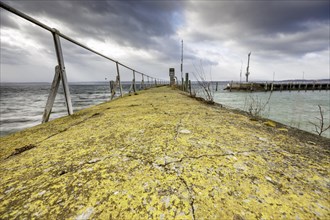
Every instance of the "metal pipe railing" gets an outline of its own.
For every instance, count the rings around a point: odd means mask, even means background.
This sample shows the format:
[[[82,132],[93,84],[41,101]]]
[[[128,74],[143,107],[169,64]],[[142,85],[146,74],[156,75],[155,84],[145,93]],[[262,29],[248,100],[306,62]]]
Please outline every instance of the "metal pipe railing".
[[[25,19],[37,25],[42,28],[51,32],[55,34],[56,32],[56,34],[72,43],[77,45],[87,50],[100,56],[113,62],[117,63],[122,66],[128,69],[133,71],[133,70],[137,73],[146,75],[146,74],[136,70],[124,64],[120,63],[120,62],[109,57],[96,51],[85,45],[75,40],[64,34],[53,28],[52,28],[41,22],[18,10],[0,1],[0,7],[4,9],[11,12],[16,15]]]
[[[52,33],[58,62],[55,73],[54,78],[51,89],[44,112],[42,122],[47,122],[49,118],[59,84],[59,81],[62,81],[67,108],[69,115],[73,114],[73,110],[72,105],[69,88],[66,75],[64,61],[60,41],[60,37],[87,50],[91,52],[115,63],[117,71],[117,78],[120,89],[121,96],[123,96],[121,84],[120,80],[119,65],[133,71],[133,87],[135,91],[135,73],[141,74],[142,78],[142,84],[144,87],[144,76],[148,77],[148,85],[149,83],[149,78],[156,81],[159,80],[146,74],[136,70],[109,57],[92,49],[89,47],[75,40],[53,28],[52,28],[45,24],[16,9],[0,1],[0,7],[22,18],[27,20],[36,25]]]
[[[98,52],[83,44],[75,40],[64,34],[53,28],[52,28],[45,24],[20,11],[0,1],[0,7],[14,14],[31,22],[46,30],[51,32],[54,34],[56,34],[64,39],[85,49],[102,57],[116,63],[121,66],[133,71],[134,71],[139,74],[144,74],[142,75],[149,76],[144,73],[136,70],[122,63],[103,54]],[[152,78],[154,77],[148,76],[151,77]]]

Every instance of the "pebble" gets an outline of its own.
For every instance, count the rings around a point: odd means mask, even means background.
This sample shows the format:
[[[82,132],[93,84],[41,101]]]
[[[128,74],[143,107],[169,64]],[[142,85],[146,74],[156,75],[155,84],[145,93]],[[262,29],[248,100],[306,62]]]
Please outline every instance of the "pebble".
[[[45,194],[46,192],[46,190],[44,190],[40,192],[39,191],[38,195],[41,196]]]
[[[90,207],[86,209],[86,211],[81,214],[82,215],[77,216],[76,220],[84,220],[89,219],[89,218],[93,212],[94,210],[94,208],[92,207]]]
[[[7,190],[3,193],[7,194],[12,192],[15,188],[11,188]]]
[[[180,130],[179,133],[184,134],[190,134],[192,132],[186,129],[182,129],[184,130]]]
[[[95,158],[87,162],[89,164],[95,163],[101,161],[101,159],[99,158]]]

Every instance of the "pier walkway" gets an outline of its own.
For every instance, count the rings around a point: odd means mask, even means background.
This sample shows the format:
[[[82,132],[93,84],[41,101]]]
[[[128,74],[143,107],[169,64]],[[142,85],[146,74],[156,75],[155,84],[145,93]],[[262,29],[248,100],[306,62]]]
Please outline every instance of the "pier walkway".
[[[300,136],[292,129],[271,121],[252,120],[246,115],[223,108],[206,104],[168,87],[161,87],[143,91],[136,95],[128,96],[83,110],[62,118],[1,138],[0,157],[0,219],[31,218],[46,219],[236,219],[330,219],[329,194],[330,179],[329,144],[328,139],[305,133]]]

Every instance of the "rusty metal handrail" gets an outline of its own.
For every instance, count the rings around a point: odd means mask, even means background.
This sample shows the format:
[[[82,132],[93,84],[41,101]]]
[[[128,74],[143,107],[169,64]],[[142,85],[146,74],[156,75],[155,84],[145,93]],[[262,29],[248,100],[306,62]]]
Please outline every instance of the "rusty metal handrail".
[[[155,81],[155,85],[157,85],[157,81],[159,82],[163,82],[163,80],[158,79],[136,70],[122,63],[103,54],[98,52],[83,44],[73,39],[54,28],[52,28],[45,24],[18,10],[0,1],[0,7],[22,18],[27,20],[44,29],[52,33],[53,37],[58,64],[56,67],[53,83],[52,84],[50,93],[48,97],[46,106],[44,112],[42,121],[43,123],[48,121],[54,102],[57,92],[60,80],[62,81],[67,108],[69,115],[73,114],[73,111],[71,99],[65,68],[64,62],[60,40],[60,37],[87,50],[91,52],[115,63],[117,71],[117,78],[119,82],[121,96],[123,96],[120,79],[119,65],[133,71],[133,84],[135,84],[135,72],[141,75],[143,80],[145,75],[148,79],[150,78]],[[135,85],[133,85],[134,91],[135,89]]]

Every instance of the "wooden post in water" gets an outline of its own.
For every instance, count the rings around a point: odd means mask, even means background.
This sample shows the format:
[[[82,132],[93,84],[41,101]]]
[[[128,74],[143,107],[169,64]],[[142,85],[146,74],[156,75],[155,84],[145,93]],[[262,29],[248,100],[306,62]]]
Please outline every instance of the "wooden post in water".
[[[270,90],[273,91],[274,89],[274,83],[271,83],[271,87]]]
[[[216,87],[215,91],[218,91],[218,82],[216,82]]]
[[[119,68],[119,64],[120,63],[116,62],[117,76],[119,86],[121,97],[123,97],[123,94],[121,82]]]
[[[232,80],[229,87],[230,93],[232,90],[232,85],[233,81]]]

